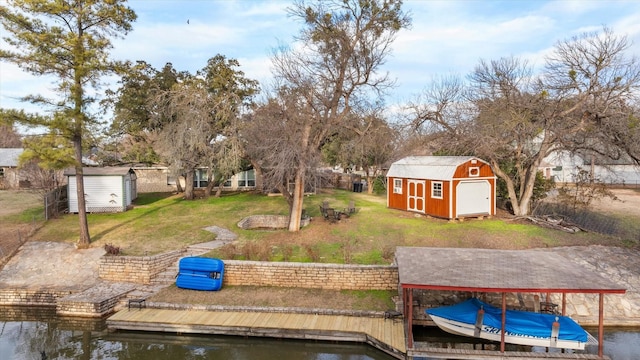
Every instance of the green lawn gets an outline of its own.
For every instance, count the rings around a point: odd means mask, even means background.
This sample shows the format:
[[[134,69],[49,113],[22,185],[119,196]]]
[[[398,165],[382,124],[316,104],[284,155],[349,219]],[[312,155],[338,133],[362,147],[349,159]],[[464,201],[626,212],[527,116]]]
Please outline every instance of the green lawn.
[[[238,235],[238,241],[217,250],[209,255],[227,259],[246,259],[255,260],[379,264],[391,263],[395,246],[479,247],[484,248],[518,249],[542,247],[597,244],[623,246],[630,241],[589,233],[570,234],[543,228],[510,219],[499,218],[453,222],[386,208],[385,197],[339,190],[326,190],[319,194],[304,197],[304,206],[313,219],[310,225],[295,233],[284,230],[242,230],[235,225],[246,216],[260,214],[287,215],[288,208],[284,198],[250,193],[225,194],[221,197],[188,201],[182,199],[180,195],[154,194],[140,194],[133,209],[123,213],[109,214],[89,214],[88,221],[93,247],[108,244],[120,247],[123,253],[129,255],[155,254],[214,239],[215,235],[202,229],[213,225],[229,229]],[[32,240],[76,242],[78,234],[78,215],[69,214],[48,222],[33,236]],[[358,211],[354,216],[334,224],[324,221],[319,213],[319,206],[324,200],[337,209],[345,208],[350,200],[354,200]]]

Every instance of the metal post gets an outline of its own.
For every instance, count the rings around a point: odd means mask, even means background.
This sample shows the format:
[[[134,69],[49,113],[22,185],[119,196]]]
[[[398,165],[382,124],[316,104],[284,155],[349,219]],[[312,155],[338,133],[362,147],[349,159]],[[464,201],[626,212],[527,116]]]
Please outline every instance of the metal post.
[[[501,330],[501,337],[500,352],[504,353],[505,351],[505,339],[506,317],[506,293],[502,292],[502,309]]]
[[[412,330],[413,310],[413,289],[411,288],[409,289],[408,290],[408,303],[407,305],[408,313],[406,314],[405,315],[407,319],[408,332],[408,338],[407,340],[408,344],[408,348],[413,348],[413,334]]]
[[[601,359],[603,357],[604,329],[604,293],[600,293],[599,296],[599,314],[598,337],[598,355]]]

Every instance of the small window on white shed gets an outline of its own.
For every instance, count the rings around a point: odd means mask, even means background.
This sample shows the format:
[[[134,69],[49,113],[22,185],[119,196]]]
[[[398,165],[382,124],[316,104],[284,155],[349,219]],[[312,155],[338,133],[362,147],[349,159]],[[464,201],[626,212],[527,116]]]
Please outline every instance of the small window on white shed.
[[[432,182],[431,191],[431,196],[432,198],[441,199],[443,198],[443,190],[442,192],[443,187],[443,183],[441,182]]]
[[[395,194],[402,194],[402,179],[394,179],[394,183],[393,192]]]
[[[480,173],[479,167],[470,167],[469,170],[469,177],[477,177],[481,174]]]

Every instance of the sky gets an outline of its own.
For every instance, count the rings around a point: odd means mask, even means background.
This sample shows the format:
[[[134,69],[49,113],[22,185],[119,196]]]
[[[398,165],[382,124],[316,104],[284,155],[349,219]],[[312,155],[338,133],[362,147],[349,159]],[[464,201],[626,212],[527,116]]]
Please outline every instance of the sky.
[[[415,98],[436,77],[453,74],[464,76],[472,71],[480,59],[489,60],[512,56],[523,58],[535,67],[540,67],[557,42],[588,32],[601,31],[604,25],[611,28],[615,34],[627,36],[633,43],[628,56],[640,56],[640,1],[611,0],[607,1],[585,0],[536,1],[522,0],[501,1],[479,0],[405,0],[403,8],[412,18],[412,28],[400,32],[392,45],[392,53],[381,70],[388,73],[397,83],[385,101],[392,108]],[[123,39],[113,40],[112,57],[119,60],[145,60],[158,70],[170,61],[176,70],[194,73],[206,65],[207,60],[218,54],[237,60],[246,77],[257,80],[266,88],[271,82],[271,53],[281,45],[291,45],[302,27],[300,20],[289,17],[286,10],[293,2],[285,0],[135,0],[128,3],[138,16],[131,32]],[[0,61],[0,107],[39,111],[31,105],[18,102],[16,98],[30,94],[50,94],[51,78],[35,77],[23,72],[14,65]],[[0,4],[6,4],[6,0],[0,0]]]

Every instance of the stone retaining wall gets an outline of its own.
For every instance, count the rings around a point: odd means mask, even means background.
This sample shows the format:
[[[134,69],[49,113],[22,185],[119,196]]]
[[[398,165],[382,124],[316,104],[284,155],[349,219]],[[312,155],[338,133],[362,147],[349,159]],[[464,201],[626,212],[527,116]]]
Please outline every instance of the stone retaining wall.
[[[128,282],[144,284],[150,284],[152,278],[164,271],[186,253],[186,249],[182,249],[156,255],[139,257],[131,256],[104,256],[100,259],[99,270],[99,277],[105,280],[117,282]]]
[[[398,270],[396,266],[380,265],[355,265],[279,262],[269,262],[225,260],[224,285],[267,286],[293,287],[344,290],[396,290],[398,285]],[[118,256],[105,256],[101,258],[99,269],[100,278],[111,281],[149,284],[152,278],[159,274],[185,254],[184,249],[154,256],[144,257]]]
[[[237,224],[238,227],[245,230],[252,229],[283,229],[288,228],[289,222],[289,216],[285,215],[253,215],[244,218],[239,222]],[[300,226],[303,227],[309,224],[310,220],[309,218],[302,218]]]
[[[67,296],[73,292],[69,290],[37,289],[18,289],[15,288],[11,289],[0,289],[0,305],[21,306],[50,306],[56,303],[58,299]]]
[[[380,265],[353,265],[306,263],[276,262],[240,261],[232,260],[225,260],[224,285],[267,286],[292,287],[325,289],[342,290],[396,290],[398,286],[398,270],[396,266]]]
[[[99,318],[111,313],[122,297],[111,297],[113,298],[104,299],[97,301],[90,302],[81,300],[73,301],[58,301],[56,305],[56,314],[64,316],[71,316],[90,317]]]

